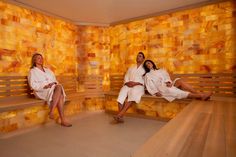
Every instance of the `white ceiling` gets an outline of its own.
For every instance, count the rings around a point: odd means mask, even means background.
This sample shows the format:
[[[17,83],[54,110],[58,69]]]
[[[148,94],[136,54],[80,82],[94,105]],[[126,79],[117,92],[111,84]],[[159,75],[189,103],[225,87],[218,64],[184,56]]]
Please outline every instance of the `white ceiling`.
[[[6,1],[47,14],[52,16],[61,18],[72,22],[79,25],[83,24],[94,25],[108,25],[134,19],[141,18],[145,16],[151,15],[155,15],[159,13],[191,6],[196,6],[215,1],[216,0],[6,0]]]

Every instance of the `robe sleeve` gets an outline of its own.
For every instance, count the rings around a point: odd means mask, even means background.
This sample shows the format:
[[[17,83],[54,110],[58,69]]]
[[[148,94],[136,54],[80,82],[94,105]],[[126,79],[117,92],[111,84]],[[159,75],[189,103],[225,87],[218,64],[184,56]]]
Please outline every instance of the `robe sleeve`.
[[[159,92],[152,79],[150,78],[146,75],[144,78],[145,82],[145,84],[146,88],[151,95],[155,95],[158,91]]]
[[[129,68],[125,75],[124,80],[124,84],[128,82],[129,82],[130,69],[131,68]]]
[[[49,71],[53,82],[56,82],[58,85],[58,82],[56,78],[54,73],[49,69],[47,70]]]
[[[169,73],[164,69],[163,70],[164,80],[165,84],[167,82],[171,82],[172,84],[172,81],[171,81]]]
[[[38,82],[40,81],[38,81],[36,76],[32,70],[30,70],[28,77],[28,81],[31,88],[35,91],[40,91],[44,90],[44,88],[45,84],[41,83]]]

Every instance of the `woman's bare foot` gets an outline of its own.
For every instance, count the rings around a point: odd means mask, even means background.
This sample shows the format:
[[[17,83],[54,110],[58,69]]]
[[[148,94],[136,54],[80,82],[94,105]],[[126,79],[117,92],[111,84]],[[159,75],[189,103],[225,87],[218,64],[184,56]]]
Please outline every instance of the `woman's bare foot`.
[[[210,93],[206,93],[202,95],[202,100],[206,101],[209,100],[212,94],[212,92],[208,92]]]
[[[49,114],[48,114],[50,119],[54,119],[53,111],[52,113],[50,110]]]
[[[72,127],[72,124],[71,124],[67,122],[61,122],[61,125],[65,127]]]

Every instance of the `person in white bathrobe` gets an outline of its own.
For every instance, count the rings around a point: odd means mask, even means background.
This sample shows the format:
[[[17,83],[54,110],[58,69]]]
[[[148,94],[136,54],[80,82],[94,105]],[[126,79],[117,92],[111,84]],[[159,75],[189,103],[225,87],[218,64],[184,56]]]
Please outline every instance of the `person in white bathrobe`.
[[[123,122],[123,117],[125,113],[132,104],[137,103],[137,104],[140,102],[141,98],[144,93],[144,81],[143,76],[145,72],[145,71],[142,64],[145,58],[144,54],[141,52],[139,52],[136,58],[136,60],[137,64],[134,66],[129,68],[125,75],[124,81],[124,85],[121,89],[119,93],[118,100],[117,98],[119,112],[118,113],[114,118],[116,122]],[[125,103],[125,101],[127,97],[127,101]]]
[[[65,96],[66,96],[63,88],[61,84],[59,84],[53,72],[49,69],[43,66],[43,57],[40,53],[35,53],[32,57],[32,65],[30,71],[29,70],[28,80],[30,87],[33,89],[35,97],[46,101],[49,106],[50,109],[49,114],[49,118],[54,119],[54,117],[53,112],[56,107],[58,110],[61,121],[61,125],[67,127],[73,126],[71,124],[67,122],[64,116],[63,109],[64,104],[65,100]]]
[[[157,69],[156,66],[153,61],[149,60],[146,60],[143,65],[146,72],[145,77],[145,84],[146,88],[151,95],[156,96],[161,96],[170,102],[176,99],[191,98],[197,98],[203,100],[208,100],[212,94],[213,93],[199,93],[193,89],[190,85],[178,78],[173,81],[172,81],[168,72],[164,69]]]

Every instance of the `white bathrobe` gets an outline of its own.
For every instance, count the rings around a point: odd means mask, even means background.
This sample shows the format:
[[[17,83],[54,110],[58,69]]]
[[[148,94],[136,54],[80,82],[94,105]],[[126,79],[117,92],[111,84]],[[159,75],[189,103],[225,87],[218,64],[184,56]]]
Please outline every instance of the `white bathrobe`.
[[[125,85],[121,88],[117,101],[121,104],[123,104],[128,95],[128,97],[127,101],[136,101],[134,102],[139,103],[143,94],[144,94],[144,83],[143,75],[145,72],[143,65],[140,65],[137,69],[137,66],[130,67],[126,73],[126,74],[124,78],[124,84],[130,81],[137,82],[143,84],[143,86],[141,85],[137,85],[133,87],[129,87]]]
[[[162,97],[169,101],[170,102],[174,100],[175,99],[180,99],[185,98],[188,96],[189,92],[181,90],[174,86],[174,84],[177,79],[176,79],[172,82],[168,73],[165,69],[160,69],[158,70],[152,70],[148,73],[145,76],[145,84],[148,91],[151,95],[155,95],[158,91],[162,96]],[[172,83],[172,87],[167,87],[166,82],[170,82]]]
[[[35,67],[31,69],[30,70],[28,77],[28,81],[30,86],[33,90],[34,91],[34,95],[38,98],[47,101],[47,104],[50,105],[50,103],[52,100],[53,93],[56,86],[55,84],[50,88],[44,89],[44,86],[50,84],[48,83],[56,82],[58,85],[58,81],[57,81],[53,72],[47,68],[44,68],[45,72],[36,67]],[[66,96],[64,91],[63,87],[62,87],[64,98],[64,102],[65,100],[65,96]]]

